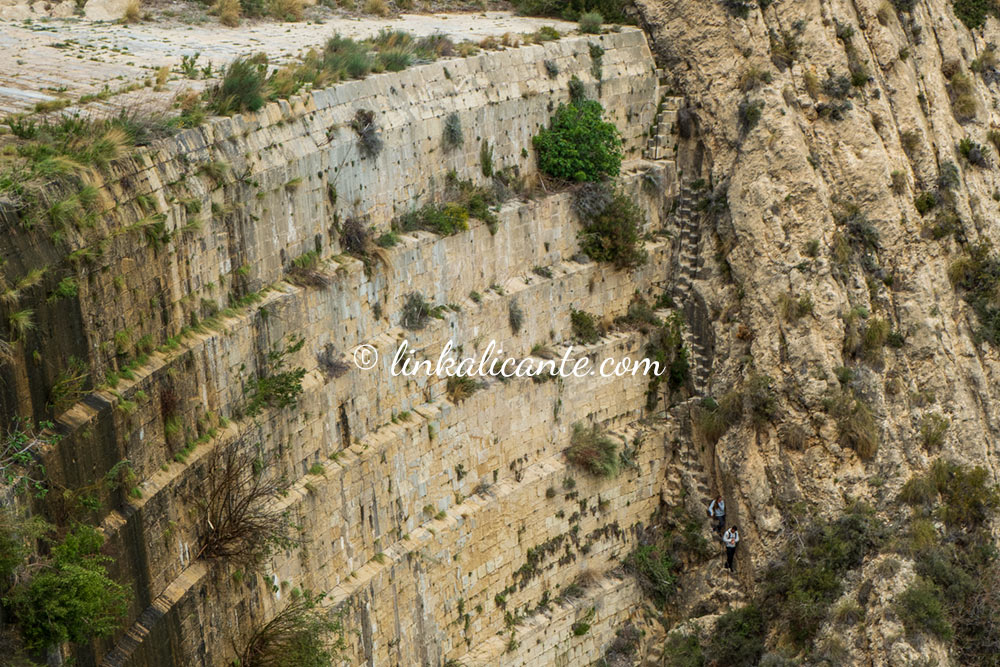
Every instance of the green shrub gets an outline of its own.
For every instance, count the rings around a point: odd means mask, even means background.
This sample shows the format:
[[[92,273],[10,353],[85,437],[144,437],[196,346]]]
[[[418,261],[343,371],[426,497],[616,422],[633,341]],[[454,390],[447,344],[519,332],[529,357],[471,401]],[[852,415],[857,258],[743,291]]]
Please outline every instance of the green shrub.
[[[633,7],[631,0],[515,0],[515,6],[520,14],[531,16],[537,16],[559,18],[568,21],[576,21],[584,14],[590,12],[600,13],[607,21],[615,23],[632,23],[628,8]]]
[[[393,48],[380,51],[377,56],[377,62],[379,66],[386,71],[393,72],[397,72],[409,67],[412,61],[412,55],[409,50],[401,48]]]
[[[740,18],[747,18],[751,10],[754,6],[752,2],[748,2],[744,0],[723,0],[723,6],[734,16]]]
[[[984,340],[995,346],[1000,346],[1000,303],[996,297],[1000,290],[1000,258],[993,254],[989,244],[969,245],[966,249],[966,256],[955,261],[949,268],[949,278],[972,308],[981,324],[976,333]]]
[[[111,637],[125,617],[131,595],[129,589],[108,578],[105,564],[112,559],[99,554],[105,538],[93,528],[77,524],[60,543],[53,545],[51,560],[47,562],[26,582],[16,587],[9,599],[13,608],[27,646],[34,650],[41,650],[63,642],[85,643],[96,637]]]
[[[617,128],[611,123],[603,121],[603,107],[597,101],[582,101],[566,105],[560,105],[551,119],[550,127],[541,131],[532,141],[538,155],[539,168],[551,176],[569,181],[596,181],[608,176],[618,176],[622,158],[622,143]]]
[[[843,588],[842,579],[847,572],[860,567],[867,556],[875,552],[885,540],[886,529],[867,505],[857,503],[848,506],[842,516],[833,520],[816,519],[811,523],[800,526],[795,537],[789,540],[779,560],[766,571],[759,604],[772,623],[787,633],[796,646],[807,647],[826,619],[829,605],[841,595]]]
[[[225,72],[222,82],[212,89],[208,97],[208,106],[216,115],[229,115],[246,111],[257,111],[263,106],[265,99],[266,60],[255,58],[238,58],[229,64]]]
[[[705,659],[701,646],[696,635],[686,635],[671,633],[664,643],[662,667],[704,667]]]
[[[579,20],[579,28],[581,32],[591,34],[600,34],[602,31],[602,26],[604,19],[600,13],[596,12],[589,12],[582,15]]]
[[[986,157],[985,148],[967,136],[959,141],[957,148],[960,155],[971,165],[983,168],[989,168],[989,163]]]
[[[954,634],[942,602],[940,589],[934,583],[918,577],[908,588],[899,595],[893,607],[910,633],[926,632],[942,640],[950,640]]]
[[[568,83],[568,90],[570,98],[572,104],[579,104],[587,100],[586,92],[584,83],[574,74],[570,79]]]
[[[266,361],[258,373],[257,378],[249,382],[245,391],[247,399],[246,410],[248,415],[253,416],[258,414],[266,408],[281,409],[295,406],[302,391],[302,381],[307,371],[301,367],[286,370],[287,358],[303,348],[305,338],[298,337],[283,347],[276,347],[268,353]]]
[[[640,208],[626,195],[619,191],[612,191],[608,185],[601,184],[598,188],[606,192],[605,202],[598,212],[581,217],[583,228],[579,235],[581,248],[586,255],[595,261],[612,263],[618,269],[630,269],[640,266],[648,260],[647,252],[642,248],[641,231],[645,219]]]
[[[358,146],[361,153],[362,157],[376,157],[381,151],[383,147],[383,142],[379,134],[374,111],[359,108],[351,122],[351,127],[358,136]]]
[[[660,374],[651,374],[647,391],[647,409],[652,410],[656,407],[658,390],[665,377],[671,393],[680,389],[690,382],[690,371],[689,352],[683,341],[682,333],[683,321],[679,314],[673,313],[662,326],[653,333],[645,350],[646,358],[659,364]]]
[[[743,132],[748,132],[756,126],[761,118],[766,103],[762,100],[756,100],[752,101],[749,99],[742,101],[738,109],[738,114],[741,128]]]
[[[925,191],[914,197],[914,204],[919,214],[923,216],[937,205],[938,202],[937,197],[932,191]]]
[[[722,615],[716,623],[715,628],[705,649],[706,661],[729,667],[755,667],[764,651],[765,631],[765,621],[762,612],[755,605],[751,604],[744,607],[732,610]]]
[[[483,386],[481,383],[468,376],[452,376],[448,378],[446,385],[446,391],[450,400],[454,403],[459,403],[473,394]]]
[[[840,444],[854,450],[862,460],[868,460],[876,454],[880,443],[880,429],[871,409],[865,401],[858,397],[849,389],[842,389],[827,401],[828,412],[836,419],[840,438]]]
[[[750,418],[754,425],[760,427],[772,422],[777,413],[777,398],[773,388],[773,379],[765,374],[755,373],[747,381],[744,392]]]
[[[922,418],[920,426],[920,433],[922,442],[925,447],[930,450],[940,448],[944,441],[945,434],[950,425],[950,421],[939,413],[928,413]]]
[[[584,424],[575,423],[572,428],[570,447],[566,451],[567,459],[572,463],[582,467],[594,475],[604,477],[615,477],[619,471],[619,457],[615,441],[604,433],[596,423],[588,429]]]
[[[573,309],[571,307],[570,320],[572,331],[577,340],[584,344],[592,344],[597,342],[600,338],[601,334],[598,327],[597,318],[592,314],[585,311]]]
[[[676,588],[678,564],[672,558],[667,540],[662,539],[653,544],[639,544],[625,560],[626,568],[636,576],[645,593],[651,597],[658,606],[663,607],[674,592]]]
[[[988,16],[998,16],[998,9],[995,3],[990,0],[952,0],[952,4],[956,15],[970,30],[982,27],[986,22]]]

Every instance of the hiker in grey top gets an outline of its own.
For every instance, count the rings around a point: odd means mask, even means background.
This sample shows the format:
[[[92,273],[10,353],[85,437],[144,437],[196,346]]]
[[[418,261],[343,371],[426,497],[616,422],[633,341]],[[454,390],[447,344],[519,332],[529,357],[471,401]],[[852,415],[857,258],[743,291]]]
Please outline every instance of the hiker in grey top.
[[[724,501],[720,495],[716,495],[716,499],[712,500],[708,508],[709,516],[715,520],[715,532],[721,535],[725,524],[725,518],[726,514]]]
[[[726,569],[733,570],[733,561],[735,553],[740,537],[738,531],[738,527],[734,525],[725,532],[722,538],[726,548]]]

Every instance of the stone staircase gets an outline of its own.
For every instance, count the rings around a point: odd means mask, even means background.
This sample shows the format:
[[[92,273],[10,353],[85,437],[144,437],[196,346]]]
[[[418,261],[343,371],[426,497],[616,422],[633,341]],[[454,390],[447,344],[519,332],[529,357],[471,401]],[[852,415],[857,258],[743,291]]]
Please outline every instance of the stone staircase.
[[[694,335],[691,325],[696,315],[696,303],[693,297],[693,283],[698,277],[701,265],[698,249],[701,235],[699,221],[700,216],[696,209],[698,194],[692,190],[689,183],[682,183],[679,192],[674,212],[678,242],[676,280],[673,293],[674,299],[684,313],[685,319],[689,326],[685,328],[683,334],[690,356],[691,377],[695,395],[702,395],[706,392],[711,366],[711,353],[699,336]]]
[[[676,124],[678,112],[683,104],[683,97],[663,95],[661,99],[650,136],[643,157],[648,160],[665,160],[674,158],[676,150]],[[659,71],[659,80],[661,89],[666,88],[665,76]]]

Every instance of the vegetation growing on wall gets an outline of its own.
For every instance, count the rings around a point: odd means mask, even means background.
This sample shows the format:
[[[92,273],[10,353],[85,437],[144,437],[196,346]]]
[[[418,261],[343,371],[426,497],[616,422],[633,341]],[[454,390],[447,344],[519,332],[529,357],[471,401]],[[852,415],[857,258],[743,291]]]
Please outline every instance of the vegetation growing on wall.
[[[493,209],[498,205],[499,201],[493,189],[475,184],[468,180],[460,180],[455,171],[450,171],[446,177],[446,185],[442,202],[426,204],[393,220],[392,226],[395,231],[404,232],[420,229],[431,231],[443,236],[448,236],[468,229],[468,219],[472,217],[486,222],[491,234],[496,232],[499,221]]]
[[[245,410],[248,415],[255,416],[267,408],[275,408],[280,409],[296,405],[298,398],[302,391],[302,380],[306,373],[305,369],[301,367],[286,369],[289,357],[299,351],[304,345],[304,337],[293,338],[283,347],[276,347],[268,352],[266,361],[258,372],[257,377],[251,381],[245,389],[247,399]]]
[[[299,591],[295,588],[290,602],[267,623],[255,630],[240,653],[238,664],[242,667],[318,667],[334,664],[346,646],[342,621],[339,616],[320,606],[323,596]]]
[[[640,208],[624,193],[614,189],[611,184],[605,182],[585,185],[575,194],[574,207],[580,217],[583,228],[579,235],[581,249],[592,259],[613,264],[618,269],[631,269],[643,265],[649,257],[642,247],[641,230],[645,219]]]
[[[599,425],[595,424],[588,428],[585,424],[575,423],[572,428],[571,443],[566,452],[567,459],[572,463],[582,467],[595,476],[608,477],[615,477],[619,471],[618,445],[612,438],[607,435]]]
[[[930,634],[944,640],[953,640],[958,664],[974,666],[995,665],[996,647],[1000,645],[1000,626],[995,622],[1000,615],[1000,561],[989,526],[1000,508],[1000,489],[990,482],[990,474],[982,467],[969,467],[938,459],[925,474],[912,477],[903,487],[898,499],[912,509],[906,536],[896,548],[914,559],[917,577],[897,602],[896,610],[910,632]]]
[[[1000,346],[1000,304],[996,298],[1000,288],[1000,260],[988,244],[974,244],[967,247],[965,256],[955,261],[949,268],[949,278],[972,308],[978,319],[980,326],[977,333],[982,339],[995,346]]]
[[[54,529],[40,520],[19,520],[6,513],[0,519],[0,590],[5,590],[4,605],[12,612],[26,647],[30,652],[41,654],[50,647],[65,642],[84,643],[95,637],[107,637],[114,633],[124,618],[131,596],[129,589],[109,578],[105,565],[112,559],[100,553],[105,539],[95,528],[78,523],[60,538],[56,537]],[[39,538],[49,547],[46,556],[35,554],[29,566],[27,558]],[[17,582],[10,588],[12,580]]]
[[[550,126],[534,137],[533,143],[538,155],[538,163],[540,170],[553,177],[568,181],[597,181],[618,175],[622,158],[622,142],[617,128],[613,124],[603,120],[604,109],[600,103],[592,100],[582,100],[566,105],[560,105],[551,119]]]
[[[276,547],[291,547],[294,543],[288,536],[290,520],[285,511],[276,508],[276,504],[287,492],[289,484],[275,469],[262,447],[251,440],[247,433],[228,444],[217,448],[208,463],[205,484],[198,489],[198,504],[202,509],[202,534],[198,557],[220,559],[243,568],[251,569],[257,567],[272,554]]]

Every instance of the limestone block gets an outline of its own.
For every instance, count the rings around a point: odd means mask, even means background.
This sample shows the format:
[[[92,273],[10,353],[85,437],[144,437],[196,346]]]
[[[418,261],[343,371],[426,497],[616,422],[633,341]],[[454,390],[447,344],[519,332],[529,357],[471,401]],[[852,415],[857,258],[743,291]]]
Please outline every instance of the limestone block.
[[[129,0],[89,0],[84,7],[84,14],[86,18],[93,20],[117,20],[123,17]]]

